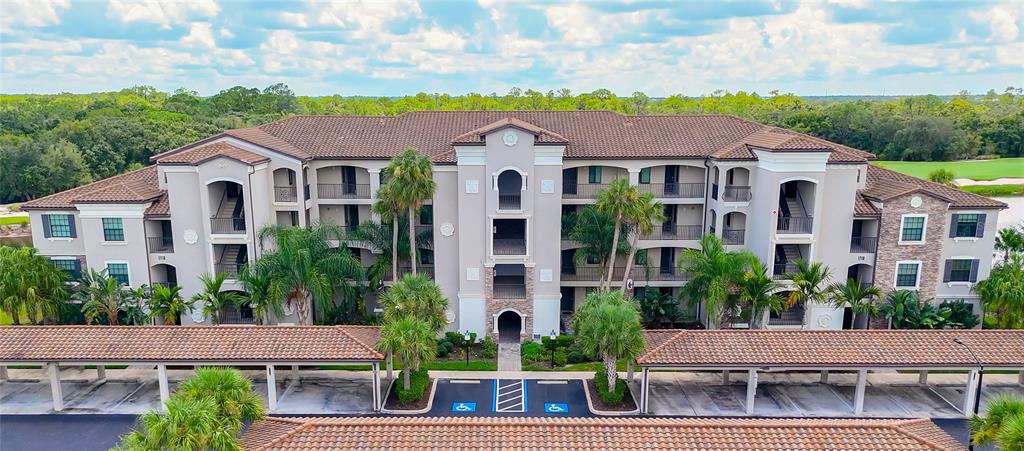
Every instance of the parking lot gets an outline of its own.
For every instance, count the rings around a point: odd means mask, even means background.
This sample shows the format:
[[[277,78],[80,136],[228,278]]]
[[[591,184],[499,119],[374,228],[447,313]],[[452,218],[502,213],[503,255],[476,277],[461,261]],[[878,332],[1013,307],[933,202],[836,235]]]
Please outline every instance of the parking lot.
[[[437,390],[429,416],[590,416],[581,380],[488,379],[439,379],[437,386]]]

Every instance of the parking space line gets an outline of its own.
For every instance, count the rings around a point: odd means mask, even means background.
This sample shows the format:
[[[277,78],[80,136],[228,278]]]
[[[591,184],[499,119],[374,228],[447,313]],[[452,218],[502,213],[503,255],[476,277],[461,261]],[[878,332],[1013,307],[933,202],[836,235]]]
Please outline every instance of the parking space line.
[[[449,383],[456,384],[478,384],[482,381],[478,380],[473,380],[455,379],[451,379],[450,378]]]
[[[526,402],[526,381],[522,379],[506,382],[495,380],[494,387],[494,412],[525,412],[527,407]]]

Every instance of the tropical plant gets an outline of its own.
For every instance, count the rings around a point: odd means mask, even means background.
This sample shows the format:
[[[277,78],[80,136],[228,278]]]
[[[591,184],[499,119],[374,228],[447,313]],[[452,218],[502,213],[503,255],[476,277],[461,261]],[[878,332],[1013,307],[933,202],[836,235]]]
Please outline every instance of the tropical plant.
[[[879,309],[881,313],[890,319],[890,324],[893,329],[940,329],[944,327],[951,313],[949,309],[937,308],[930,303],[921,301],[918,291],[902,290],[896,290],[889,293],[886,298],[886,302]]]
[[[577,213],[564,215],[562,219],[562,228],[566,231],[569,239],[580,244],[574,255],[574,264],[579,265],[587,261],[596,261],[601,269],[601,281],[605,278],[606,265],[612,254],[612,243],[617,242],[617,252],[628,252],[628,239],[623,239],[624,231],[619,231],[620,239],[616,241],[612,238],[615,232],[615,224],[614,217],[599,211],[592,205],[587,205]]]
[[[769,312],[778,313],[782,311],[783,299],[776,293],[783,285],[776,281],[768,274],[766,266],[757,258],[749,263],[750,267],[743,275],[738,284],[740,301],[747,303],[751,306],[751,316],[750,320],[751,328],[766,328],[768,323],[766,316]]]
[[[127,451],[164,450],[199,451],[210,450],[242,450],[236,439],[221,426],[217,414],[217,407],[214,399],[189,399],[173,396],[165,404],[165,413],[151,411],[141,416],[134,430],[121,438],[121,442],[116,449]]]
[[[879,311],[877,300],[881,295],[880,289],[873,285],[862,288],[861,284],[852,278],[848,278],[845,284],[837,282],[829,286],[829,291],[832,296],[832,305],[838,309],[842,309],[849,305],[854,315],[853,329],[867,329],[870,324],[870,317],[878,315]]]
[[[391,193],[397,202],[407,210],[410,247],[410,259],[412,274],[417,274],[415,227],[415,221],[416,213],[423,202],[433,197],[436,187],[436,183],[433,179],[432,170],[432,163],[428,157],[413,148],[407,148],[389,163],[386,170],[390,178],[388,184],[393,184]]]
[[[585,352],[601,356],[607,379],[607,387],[615,389],[617,380],[616,364],[619,359],[634,359],[643,351],[645,344],[639,313],[635,305],[626,300],[621,292],[601,290],[588,294],[581,308],[573,316],[572,323],[576,336],[576,341]]]
[[[411,316],[407,316],[385,322],[381,329],[381,335],[377,347],[380,352],[393,355],[402,363],[403,387],[406,391],[411,389],[411,372],[419,370],[422,363],[432,360],[436,354],[435,332],[428,321]]]
[[[182,286],[157,284],[153,286],[151,295],[149,299],[149,308],[150,316],[156,318],[163,318],[164,323],[169,325],[180,324],[180,319],[182,315],[193,310],[193,302],[184,300],[181,295]]]
[[[273,301],[292,305],[300,324],[311,323],[310,304],[314,304],[323,318],[333,304],[333,297],[338,287],[351,294],[356,284],[364,280],[364,272],[359,259],[353,256],[346,246],[330,247],[329,240],[343,240],[344,231],[334,224],[315,222],[307,228],[268,226],[260,230],[259,237],[261,248],[267,240],[273,239],[275,245],[273,250],[264,252],[259,264],[266,265],[270,280],[269,297]]]
[[[1002,394],[989,402],[985,416],[974,415],[970,418],[969,423],[973,441],[980,445],[988,445],[995,444],[1003,451],[1024,451],[1024,398],[1008,394]]]
[[[0,310],[12,318],[13,324],[17,325],[21,323],[22,313],[26,314],[30,322],[36,323],[57,317],[61,306],[66,300],[68,294],[64,284],[68,277],[67,273],[55,267],[48,258],[38,255],[36,249],[28,247],[20,248],[0,246]]]
[[[129,325],[142,325],[150,323],[151,315],[147,311],[148,305],[152,296],[152,291],[150,286],[144,284],[139,287],[134,289],[125,288],[127,297],[126,302],[122,310],[122,323]]]
[[[630,246],[620,290],[624,294],[638,247],[639,236],[650,234],[653,230],[654,224],[664,222],[666,218],[663,205],[659,202],[655,201],[653,193],[647,192],[638,196],[635,202],[629,205],[623,217],[632,230]]]
[[[796,271],[786,272],[786,278],[791,281],[795,290],[791,291],[786,303],[787,309],[802,301],[806,306],[810,303],[825,304],[829,293],[828,283],[831,278],[831,270],[821,262],[810,263],[802,259],[796,259],[795,263]]]
[[[939,168],[932,171],[928,174],[928,180],[948,186],[952,186],[954,182],[955,175],[952,171],[943,168]]]
[[[645,327],[650,328],[655,327],[666,321],[670,322],[674,322],[678,320],[682,317],[679,307],[678,300],[674,299],[670,294],[660,292],[659,290],[649,288],[644,291],[644,295],[636,299],[642,318]]]
[[[972,304],[968,303],[961,299],[953,301],[944,301],[939,306],[940,310],[947,309],[951,312],[945,326],[954,329],[971,329],[978,325],[980,321],[978,315],[973,312],[974,308]]]
[[[758,258],[748,251],[726,251],[720,238],[712,234],[705,234],[700,241],[700,249],[685,249],[679,260],[681,270],[691,274],[691,281],[684,287],[683,292],[691,303],[698,303],[703,300],[709,327],[714,327],[715,323],[727,319],[723,314],[732,311],[726,308],[727,299],[743,278],[746,269],[752,266]]]
[[[426,322],[435,334],[439,333],[447,323],[446,316],[448,303],[437,284],[423,275],[406,275],[384,292],[380,299],[384,312],[384,321],[396,321],[404,317],[413,317]]]
[[[283,300],[270,296],[271,282],[271,270],[267,260],[259,259],[245,265],[239,273],[238,279],[242,284],[245,291],[243,302],[247,303],[252,310],[254,318],[257,324],[264,324],[268,322],[270,315],[280,318],[284,316]]]
[[[220,316],[222,310],[228,306],[237,306],[242,302],[242,298],[238,293],[231,291],[223,291],[222,287],[226,277],[226,273],[219,273],[212,277],[207,274],[202,274],[199,278],[203,287],[201,291],[195,294],[190,298],[194,306],[196,302],[201,306],[203,314],[215,324],[220,324],[221,319]]]
[[[995,239],[995,248],[1004,252],[1003,259],[1008,260],[1011,253],[1024,253],[1024,225],[1016,227],[1007,227],[1000,229]]]
[[[636,186],[630,185],[628,179],[622,178],[617,178],[610,183],[608,187],[598,192],[596,198],[596,206],[597,210],[614,218],[614,228],[612,236],[611,251],[606,270],[607,280],[602,279],[598,288],[609,288],[614,275],[614,267],[618,246],[618,242],[624,219],[630,209],[638,203],[639,194]]]
[[[1024,328],[1024,253],[1011,253],[1008,259],[996,265],[992,270],[988,278],[977,283],[974,289],[981,297],[987,315],[994,320],[998,328],[1011,328],[1015,329]]]
[[[398,262],[409,259],[409,243],[407,221],[406,216],[397,216],[397,227],[392,223],[381,223],[369,221],[361,223],[347,235],[349,240],[363,243],[381,256],[367,270],[367,278],[372,282],[377,282],[368,287],[373,291],[381,286],[380,281],[385,279],[389,269],[391,274],[398,274]],[[433,237],[432,231],[426,230],[416,234],[416,240],[418,247],[432,242]],[[393,240],[394,230],[398,233],[397,247],[393,246]],[[397,253],[397,258],[393,264],[392,260]]]
[[[390,230],[378,225],[372,230],[368,228],[370,223],[359,224],[352,239],[374,242],[381,251],[387,249],[391,252],[381,254],[390,256],[387,262],[391,265],[392,277],[397,278],[400,253],[400,240],[399,233],[400,229],[401,207],[395,187],[395,182],[391,180],[381,185],[376,193],[377,199],[372,207],[372,211],[380,216],[382,222],[391,222]],[[390,246],[384,246],[380,231],[387,231],[391,236]]]
[[[225,421],[230,430],[240,431],[243,423],[249,423],[262,419],[266,414],[262,399],[253,391],[252,382],[237,370],[232,368],[202,367],[197,370],[194,376],[182,382],[176,391],[174,396],[194,400],[213,399],[217,408],[217,416]]]
[[[108,325],[119,325],[119,314],[124,310],[129,301],[128,293],[116,278],[108,276],[105,270],[98,272],[90,268],[83,276],[73,296],[74,299],[82,303],[82,310],[89,325],[99,319],[104,319]]]

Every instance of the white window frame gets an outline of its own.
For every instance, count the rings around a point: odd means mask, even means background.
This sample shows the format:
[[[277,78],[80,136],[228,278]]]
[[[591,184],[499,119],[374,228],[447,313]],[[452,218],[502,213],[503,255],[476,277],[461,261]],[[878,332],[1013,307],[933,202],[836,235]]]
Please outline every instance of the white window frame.
[[[928,216],[927,214],[903,214],[901,216],[898,244],[901,245],[921,245],[925,244],[927,236]],[[904,241],[903,236],[905,220],[907,218],[916,218],[918,217],[923,218],[922,231],[921,239],[918,241]]]
[[[903,260],[896,262],[894,270],[893,287],[896,289],[905,289],[916,290],[920,288],[920,284],[923,266],[922,261],[912,260]],[[900,266],[905,264],[913,264],[917,265],[916,278],[914,286],[897,286],[898,280]]]
[[[946,260],[956,261],[959,260],[964,260],[968,261],[979,260],[979,272],[980,270],[980,263],[981,259],[977,257],[973,256],[953,256],[943,259],[943,266]],[[977,282],[963,281],[951,281],[953,280],[946,282],[948,287],[959,286],[972,286]]]
[[[132,284],[131,267],[130,262],[121,260],[113,260],[111,261],[104,261],[103,269],[107,271],[107,276],[110,277],[109,268],[109,264],[123,264],[126,266],[126,270],[128,277],[128,283],[124,285],[131,288]]]

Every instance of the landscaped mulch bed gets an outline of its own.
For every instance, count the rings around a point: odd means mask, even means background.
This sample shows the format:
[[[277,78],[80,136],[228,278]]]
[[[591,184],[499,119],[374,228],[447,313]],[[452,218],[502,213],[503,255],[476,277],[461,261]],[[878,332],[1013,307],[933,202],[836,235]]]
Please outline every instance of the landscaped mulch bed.
[[[627,412],[635,410],[638,408],[627,387],[626,392],[621,403],[614,405],[605,403],[600,396],[593,379],[588,379],[585,381],[586,389],[588,390],[591,402],[594,408],[598,410],[606,411]]]
[[[410,404],[404,405],[399,405],[397,390],[403,384],[401,374],[397,373],[398,377],[391,386],[389,394],[384,408],[388,410],[419,410],[426,409],[433,394],[434,384],[434,378],[428,380],[426,389],[423,396],[415,402]]]

